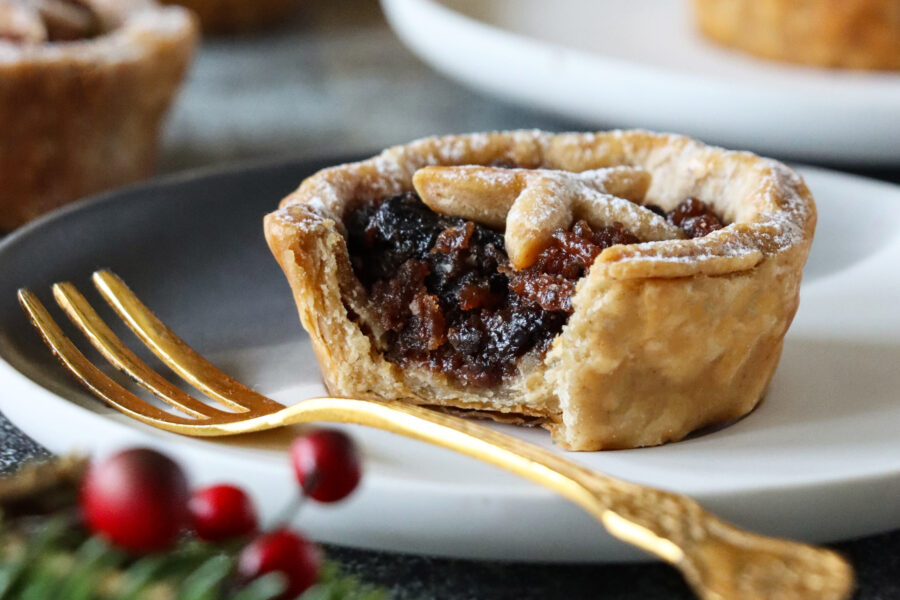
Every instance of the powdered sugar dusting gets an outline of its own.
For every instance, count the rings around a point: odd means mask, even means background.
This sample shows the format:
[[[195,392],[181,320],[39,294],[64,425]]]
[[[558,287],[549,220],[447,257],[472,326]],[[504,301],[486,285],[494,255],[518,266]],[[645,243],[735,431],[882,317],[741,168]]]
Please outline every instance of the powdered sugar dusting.
[[[606,192],[615,190],[636,199],[642,198],[647,186],[649,176],[643,170],[626,167],[587,171],[580,173],[558,170],[516,171],[523,174],[527,184],[513,203],[506,218],[505,243],[512,265],[518,269],[529,267],[550,243],[557,228],[569,228],[575,221],[584,219],[593,227],[611,226],[618,223],[642,240],[659,240],[676,239],[683,236],[682,231],[651,211],[627,199]]]
[[[628,246],[627,251],[607,249],[601,257],[623,261],[674,263],[702,263],[722,259],[736,259],[735,264],[750,257],[774,253],[799,244],[810,244],[816,209],[800,176],[782,163],[744,152],[735,152],[705,145],[680,135],[618,130],[608,132],[553,134],[536,131],[497,132],[425,139],[389,149],[371,160],[324,171],[307,180],[299,191],[285,201],[284,205],[303,204],[320,217],[339,221],[347,207],[362,198],[376,198],[412,189],[412,175],[421,167],[432,165],[484,164],[516,154],[538,157],[545,166],[583,172],[573,179],[570,175],[549,175],[566,181],[558,185],[578,187],[566,191],[584,199],[585,206],[605,207],[610,214],[623,215],[620,219],[660,227],[657,215],[629,201],[606,195],[596,188],[609,185],[609,178],[622,175],[615,168],[597,171],[598,167],[639,167],[652,175],[646,200],[669,210],[686,198],[695,197],[709,204],[731,224],[705,237],[690,240],[667,239]],[[552,216],[550,206],[531,212],[532,226]]]

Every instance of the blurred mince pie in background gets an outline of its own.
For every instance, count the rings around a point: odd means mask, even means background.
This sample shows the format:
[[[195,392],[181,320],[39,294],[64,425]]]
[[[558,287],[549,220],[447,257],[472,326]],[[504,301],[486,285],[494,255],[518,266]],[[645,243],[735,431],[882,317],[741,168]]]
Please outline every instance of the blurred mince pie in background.
[[[197,13],[205,33],[236,33],[261,29],[275,24],[290,14],[298,6],[298,0],[163,0],[163,4],[178,4],[188,8]]]
[[[188,11],[175,7],[162,7],[150,0],[0,0],[0,185],[0,231],[8,231],[48,211],[89,194],[149,177],[154,168],[160,125],[188,67],[197,36],[196,22]]]
[[[875,70],[900,70],[900,0],[694,0],[695,18],[702,33],[716,42],[766,58],[818,66]]]

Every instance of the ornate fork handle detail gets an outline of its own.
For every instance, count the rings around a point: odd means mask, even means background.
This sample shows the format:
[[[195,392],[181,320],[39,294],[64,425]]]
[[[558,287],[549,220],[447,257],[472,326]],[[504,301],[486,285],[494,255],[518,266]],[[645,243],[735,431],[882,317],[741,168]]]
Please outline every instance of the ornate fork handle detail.
[[[743,531],[706,512],[698,503],[682,495],[632,484],[588,469],[557,454],[473,422],[406,403],[339,398],[314,398],[286,408],[225,375],[175,335],[111,272],[97,272],[94,277],[98,290],[147,347],[184,379],[225,408],[243,410],[237,413],[203,403],[172,386],[127,349],[71,284],[55,284],[54,297],[72,321],[112,364],[161,399],[189,416],[184,417],[159,409],[116,383],[96,367],[68,339],[38,299],[26,289],[19,292],[20,302],[41,336],[67,369],[95,395],[127,415],[161,429],[190,436],[222,436],[268,430],[294,424],[325,421],[369,426],[453,450],[514,473],[553,490],[593,515],[617,538],[648,551],[678,568],[699,597],[705,600],[836,600],[848,597],[854,580],[851,567],[837,554],[829,550]]]
[[[316,398],[249,421],[196,428],[184,427],[182,432],[191,435],[223,435],[270,429],[277,426],[319,421],[348,423],[374,427],[453,450],[512,472],[550,488],[596,517],[617,538],[639,547],[678,567],[700,599],[836,599],[848,597],[853,579],[851,567],[838,555],[828,550],[742,531],[706,512],[697,502],[684,496],[622,481],[590,470],[549,451],[475,423],[401,402],[382,402],[337,398]]]

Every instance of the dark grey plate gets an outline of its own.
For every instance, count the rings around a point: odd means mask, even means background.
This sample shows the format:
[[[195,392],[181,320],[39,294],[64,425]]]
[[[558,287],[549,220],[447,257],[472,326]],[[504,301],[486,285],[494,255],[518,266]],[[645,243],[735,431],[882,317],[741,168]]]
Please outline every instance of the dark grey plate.
[[[178,307],[164,312],[168,324],[208,352],[215,352],[251,335],[276,343],[299,334],[295,310],[282,273],[268,251],[262,232],[262,217],[312,172],[343,161],[332,159],[311,161],[289,161],[253,166],[199,171],[158,180],[76,203],[34,222],[4,239],[0,247],[0,352],[11,365],[30,374],[36,364],[56,376],[40,379],[46,385],[77,388],[50,356],[23,315],[16,301],[16,290],[24,285],[35,291],[48,307],[53,308],[50,284],[65,280],[74,281],[96,306],[103,307],[88,278],[98,268],[110,268],[141,293],[142,299],[151,307]],[[223,324],[215,332],[195,326],[199,322]],[[267,318],[247,321],[247,306]],[[267,325],[264,330],[246,331],[246,327]],[[276,326],[283,314],[285,327]]]

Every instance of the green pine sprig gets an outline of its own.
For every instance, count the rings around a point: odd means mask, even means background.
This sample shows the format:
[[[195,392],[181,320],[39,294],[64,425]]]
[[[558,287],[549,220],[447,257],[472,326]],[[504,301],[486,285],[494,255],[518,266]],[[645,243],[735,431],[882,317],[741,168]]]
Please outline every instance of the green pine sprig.
[[[74,456],[27,464],[12,476],[0,477],[0,600],[271,600],[283,592],[285,583],[279,574],[264,576],[244,586],[235,585],[233,574],[240,543],[211,544],[187,537],[172,551],[135,558],[90,535],[79,524],[73,508],[77,501],[77,489],[87,464],[85,459]],[[337,565],[327,563],[320,573],[320,582],[296,600],[387,600],[387,593],[343,574]]]
[[[54,516],[20,519],[5,524],[0,518],[0,600],[212,600],[272,600],[284,590],[282,578],[276,574],[263,577],[244,587],[236,587],[233,580],[234,564],[239,547],[208,544],[194,539],[187,539],[170,552],[133,558],[111,546],[98,537],[88,536],[70,517]],[[318,584],[304,593],[298,600],[387,600],[386,592],[364,584],[355,578],[343,575],[335,564],[328,564],[323,569]]]

